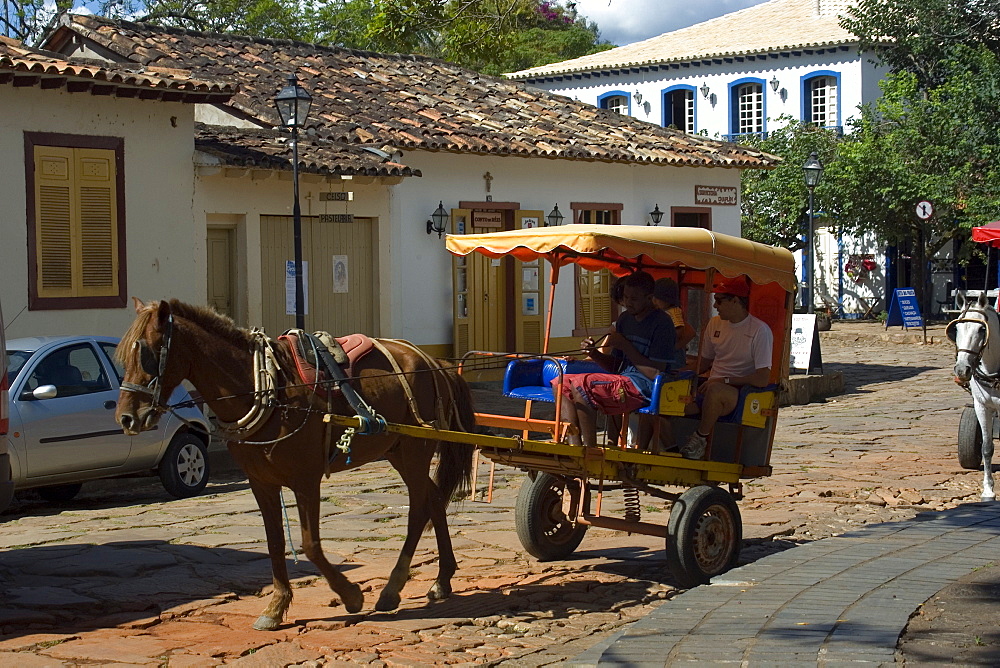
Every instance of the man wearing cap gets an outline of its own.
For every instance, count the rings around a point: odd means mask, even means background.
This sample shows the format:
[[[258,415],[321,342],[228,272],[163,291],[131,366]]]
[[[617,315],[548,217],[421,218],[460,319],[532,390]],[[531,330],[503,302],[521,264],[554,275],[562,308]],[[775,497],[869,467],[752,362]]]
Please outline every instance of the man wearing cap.
[[[648,403],[656,374],[671,367],[675,342],[675,331],[671,318],[654,306],[651,297],[655,282],[647,272],[639,271],[624,278],[621,284],[620,303],[624,310],[607,334],[607,345],[612,349],[610,354],[596,347],[593,339],[589,337],[581,341],[581,349],[609,373],[566,374],[562,380],[562,417],[577,428],[578,433],[567,433],[567,441],[574,445],[596,446],[596,415],[598,411],[610,415],[624,415]],[[649,435],[644,429],[639,438],[648,443]],[[557,387],[559,379],[553,379],[553,387]]]
[[[700,420],[697,429],[680,449],[681,454],[687,459],[703,459],[708,438],[718,419],[732,411],[738,402],[739,390],[743,385],[764,386],[769,382],[772,360],[773,335],[767,324],[749,313],[750,282],[744,274],[736,278],[719,280],[713,288],[715,308],[718,314],[709,321],[703,334],[699,374],[711,369],[707,379],[697,390],[703,397],[700,403]],[[698,404],[687,404],[692,415],[698,412]]]

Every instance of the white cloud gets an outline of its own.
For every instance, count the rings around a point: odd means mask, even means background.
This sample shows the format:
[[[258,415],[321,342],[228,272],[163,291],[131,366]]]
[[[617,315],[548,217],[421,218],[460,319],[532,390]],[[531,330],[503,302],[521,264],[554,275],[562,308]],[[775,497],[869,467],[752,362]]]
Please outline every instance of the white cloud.
[[[686,0],[577,0],[578,13],[597,23],[603,38],[619,46],[649,38],[754,5],[759,4],[764,0],[703,0],[697,3]]]

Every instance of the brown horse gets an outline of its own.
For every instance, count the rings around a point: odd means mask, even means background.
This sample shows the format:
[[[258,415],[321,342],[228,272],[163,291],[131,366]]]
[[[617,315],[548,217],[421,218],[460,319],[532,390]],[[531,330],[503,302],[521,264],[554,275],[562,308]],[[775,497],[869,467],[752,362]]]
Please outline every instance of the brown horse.
[[[347,453],[330,448],[323,416],[326,412],[355,415],[341,393],[322,397],[299,381],[288,345],[236,327],[231,320],[211,310],[173,300],[144,303],[135,299],[137,317],[124,336],[116,354],[127,370],[115,416],[127,434],[153,428],[160,414],[168,408],[159,403],[185,378],[195,386],[223,425],[237,425],[229,433],[239,435],[227,443],[233,457],[246,473],[263,517],[274,583],[274,596],[254,627],[265,631],[279,627],[292,598],[285,558],[280,491],[285,486],[294,492],[300,516],[303,552],[317,566],[350,613],[361,611],[364,600],[360,587],[347,579],[323,556],[319,533],[320,481],[326,470],[341,471],[384,458],[399,472],[409,491],[408,532],[396,564],[376,604],[376,610],[396,609],[419,537],[430,521],[434,527],[439,555],[439,574],[427,597],[442,599],[451,593],[450,581],[457,568],[446,520],[446,508],[452,496],[468,488],[472,457],[470,446],[390,434],[355,436]],[[428,416],[437,417],[441,428],[468,430],[474,425],[470,392],[464,381],[450,369],[445,369],[404,341],[382,340],[380,346],[355,363],[351,384],[375,412],[391,423],[416,424]],[[255,378],[264,366],[276,367],[276,382],[269,392],[262,392]],[[254,359],[254,349],[262,345],[270,350],[269,365]],[[439,461],[434,479],[430,475],[432,459],[437,452]],[[269,396],[269,407],[256,399],[263,394]],[[333,428],[334,444],[344,428]]]

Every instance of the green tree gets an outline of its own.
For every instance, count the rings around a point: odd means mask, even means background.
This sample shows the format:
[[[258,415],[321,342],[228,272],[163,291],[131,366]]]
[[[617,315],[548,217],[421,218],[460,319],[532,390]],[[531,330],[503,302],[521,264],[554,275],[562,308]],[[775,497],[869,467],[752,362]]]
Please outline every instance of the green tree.
[[[488,74],[495,75],[597,52],[614,46],[601,40],[597,25],[577,15],[572,1],[564,6],[561,0],[104,0],[94,8],[100,15],[201,31],[244,34],[256,37],[286,39],[386,52],[415,53],[441,58]],[[55,8],[41,0],[4,0],[6,12],[1,18],[6,34],[29,43],[39,38],[56,11],[69,8],[73,0],[58,0]]]
[[[756,148],[781,157],[783,161],[773,170],[746,170],[741,181],[741,215],[743,236],[759,242],[795,250],[804,248],[808,222],[808,191],[805,185],[802,167],[809,155],[814,151],[825,165],[833,160],[837,150],[838,136],[835,131],[818,127],[784,116],[776,120],[784,127],[769,133],[766,138],[750,138],[742,143],[752,143]],[[814,197],[817,209],[821,209],[831,187],[827,178],[817,186]]]
[[[983,46],[1000,55],[1000,0],[857,0],[841,20],[842,25],[860,38],[862,48],[870,51],[893,70],[914,73],[921,87],[940,85],[947,75],[947,63],[954,55],[955,49],[960,46]]]
[[[891,74],[881,82],[882,97],[873,105],[865,108],[826,169],[828,188],[824,194],[842,229],[854,232],[874,231],[880,240],[890,244],[914,243],[913,282],[924,309],[929,308],[927,296],[922,296],[927,260],[951,240],[967,236],[969,228],[996,219],[1000,184],[1000,59],[989,48],[955,46],[954,57],[937,64],[943,83],[929,88],[921,87],[919,74],[904,71]],[[924,198],[934,202],[935,216],[924,222],[915,215],[915,205]]]

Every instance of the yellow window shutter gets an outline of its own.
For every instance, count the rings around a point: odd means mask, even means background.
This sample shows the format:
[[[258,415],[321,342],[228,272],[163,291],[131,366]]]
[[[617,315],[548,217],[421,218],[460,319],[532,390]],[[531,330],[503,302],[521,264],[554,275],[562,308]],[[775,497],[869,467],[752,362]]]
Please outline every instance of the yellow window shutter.
[[[73,296],[73,149],[41,146],[35,146],[35,178],[37,285],[38,295],[42,297],[62,297]]]
[[[118,295],[118,245],[115,155],[114,150],[70,148],[35,145],[34,149],[35,175],[37,290],[39,297],[74,297]]]
[[[75,149],[79,210],[79,237],[80,247],[79,296],[97,296],[118,294],[116,192],[114,152],[110,150],[90,149]]]

